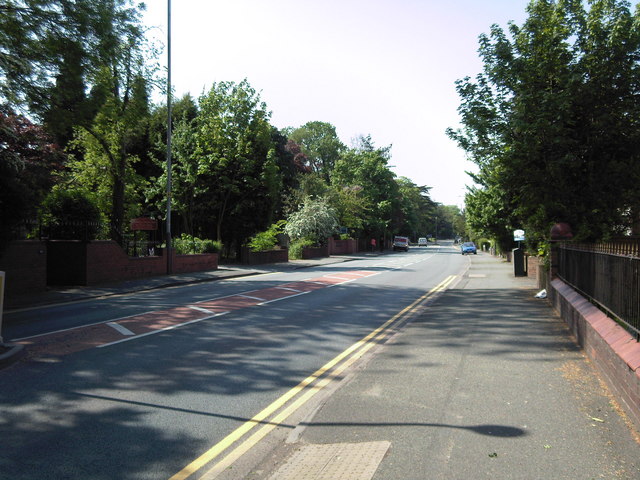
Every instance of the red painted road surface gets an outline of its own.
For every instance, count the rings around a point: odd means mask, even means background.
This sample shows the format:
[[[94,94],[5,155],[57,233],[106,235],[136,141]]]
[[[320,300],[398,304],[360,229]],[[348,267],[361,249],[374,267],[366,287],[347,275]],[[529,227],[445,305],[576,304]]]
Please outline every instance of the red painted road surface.
[[[210,318],[234,311],[298,296],[321,289],[350,282],[377,274],[377,272],[362,270],[327,275],[307,280],[289,283],[274,287],[250,291],[164,310],[154,311],[97,324],[75,328],[27,338],[16,342],[28,346],[28,357],[61,356],[96,347],[102,347],[163,331]]]

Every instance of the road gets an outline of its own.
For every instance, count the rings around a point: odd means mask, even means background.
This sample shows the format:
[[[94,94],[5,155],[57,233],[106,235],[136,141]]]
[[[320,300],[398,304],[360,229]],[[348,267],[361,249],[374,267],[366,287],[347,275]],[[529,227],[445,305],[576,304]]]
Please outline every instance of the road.
[[[312,397],[329,390],[366,355],[371,355],[378,345],[461,275],[470,260],[451,247],[429,247],[294,272],[275,273],[21,311],[5,316],[4,339],[28,344],[25,359],[0,372],[0,477],[16,479],[126,479],[197,478],[210,474],[224,458],[226,468],[232,468],[234,459],[251,448],[261,448],[274,428],[294,428],[296,415],[313,404]]]

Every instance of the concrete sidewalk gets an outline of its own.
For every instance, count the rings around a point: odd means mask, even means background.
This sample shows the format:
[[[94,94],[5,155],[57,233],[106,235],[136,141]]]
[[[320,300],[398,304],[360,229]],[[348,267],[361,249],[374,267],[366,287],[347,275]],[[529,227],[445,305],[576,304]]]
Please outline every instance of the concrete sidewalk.
[[[531,279],[514,277],[512,265],[485,254],[471,257],[471,266],[458,284],[444,293],[357,369],[345,378],[339,388],[290,434],[287,441],[270,453],[258,468],[240,478],[278,480],[316,478],[395,480],[512,479],[640,479],[640,448],[633,433],[588,361],[569,336],[567,328],[545,300],[533,298],[537,290]]]

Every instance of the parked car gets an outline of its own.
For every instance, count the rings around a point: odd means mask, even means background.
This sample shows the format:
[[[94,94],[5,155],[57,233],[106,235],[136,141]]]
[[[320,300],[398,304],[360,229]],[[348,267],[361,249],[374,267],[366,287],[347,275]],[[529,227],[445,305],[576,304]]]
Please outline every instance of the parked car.
[[[420,237],[418,240],[418,247],[423,246],[427,247],[428,245],[428,243],[427,238],[423,237]]]
[[[399,236],[395,236],[393,242],[393,251],[400,250],[408,251],[409,245],[409,241],[408,237]]]
[[[472,242],[464,242],[461,246],[461,252],[463,255],[468,253],[469,254],[474,253],[472,254],[477,254],[477,249],[474,243]]]

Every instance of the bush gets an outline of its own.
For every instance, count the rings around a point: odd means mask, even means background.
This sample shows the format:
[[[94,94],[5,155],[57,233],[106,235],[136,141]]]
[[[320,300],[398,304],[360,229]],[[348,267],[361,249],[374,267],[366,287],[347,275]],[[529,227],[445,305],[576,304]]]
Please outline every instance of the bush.
[[[176,254],[192,254],[213,253],[217,253],[221,250],[222,246],[221,242],[208,239],[202,239],[183,233],[180,237],[174,238],[172,244]]]
[[[257,234],[249,240],[248,246],[252,252],[256,252],[272,250],[276,247],[278,241],[277,237],[282,233],[286,222],[281,220],[271,225],[268,230]]]
[[[315,242],[310,239],[298,239],[290,243],[289,250],[289,259],[302,259],[302,252],[305,247],[310,247],[315,246]]]
[[[55,188],[46,197],[41,206],[42,223],[48,231],[50,238],[69,240],[92,240],[96,238],[101,228],[101,215],[98,207],[89,197],[80,191],[66,190]]]
[[[301,209],[293,213],[289,217],[285,228],[285,232],[291,239],[302,239],[300,238],[312,239],[315,244],[320,245],[327,241],[326,239],[336,233],[338,226],[337,216],[335,210],[324,199],[316,200],[308,198],[305,202]]]

